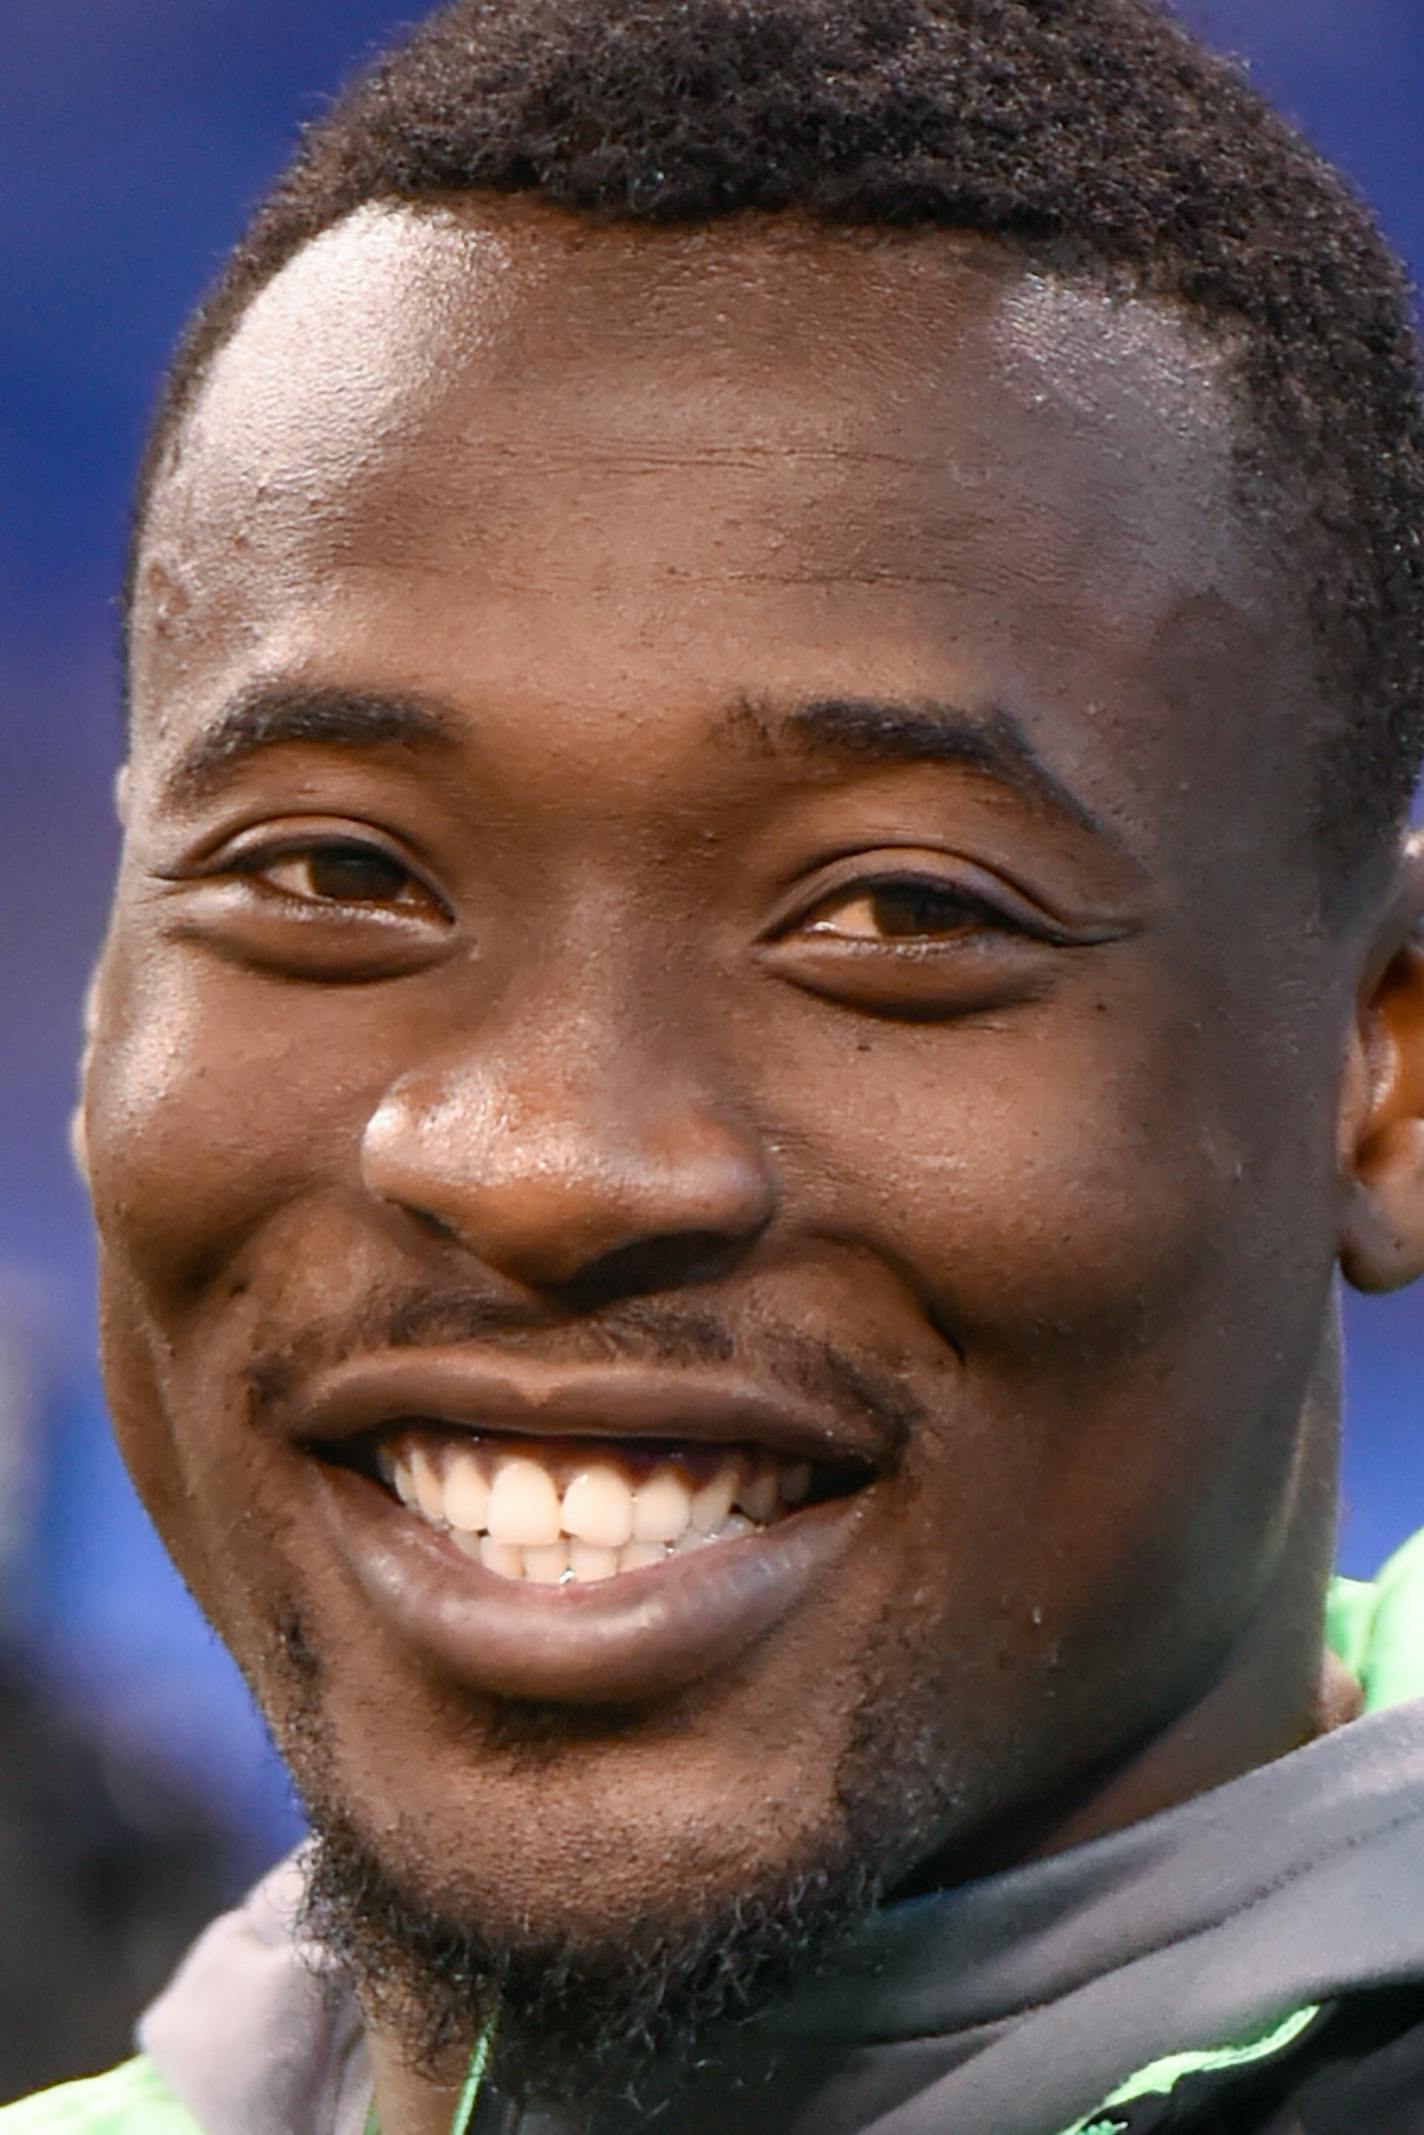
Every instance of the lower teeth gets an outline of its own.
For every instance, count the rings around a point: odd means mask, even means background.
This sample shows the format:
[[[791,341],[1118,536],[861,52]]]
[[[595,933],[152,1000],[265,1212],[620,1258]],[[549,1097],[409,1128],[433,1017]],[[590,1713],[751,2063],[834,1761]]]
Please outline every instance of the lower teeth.
[[[539,1584],[564,1586],[600,1582],[624,1572],[648,1568],[719,1542],[737,1539],[763,1530],[742,1515],[733,1514],[713,1533],[688,1532],[675,1543],[631,1541],[618,1550],[604,1549],[564,1537],[552,1544],[523,1546],[498,1542],[486,1534],[475,1535],[447,1529],[458,1548],[497,1575]]]
[[[707,1546],[764,1531],[757,1523],[735,1512],[709,1534],[690,1529],[673,1544],[631,1540],[619,1550],[605,1549],[564,1537],[551,1544],[522,1546],[497,1541],[486,1533],[477,1534],[442,1528],[463,1553],[499,1576],[532,1583],[564,1586],[598,1582],[625,1572],[647,1568],[696,1551]]]

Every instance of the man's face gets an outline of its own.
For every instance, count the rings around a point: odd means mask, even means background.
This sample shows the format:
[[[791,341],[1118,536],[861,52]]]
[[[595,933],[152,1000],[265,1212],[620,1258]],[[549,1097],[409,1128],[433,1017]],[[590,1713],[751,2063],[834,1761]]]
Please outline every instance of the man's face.
[[[367,212],[305,250],[256,302],[215,368],[160,491],[140,573],[128,827],[87,1094],[107,1372],[122,1447],[177,1563],[251,1678],[308,1791],[345,1814],[406,1888],[454,1917],[573,1935],[732,1899],[859,1847],[891,1881],[943,1849],[1015,1828],[1162,1729],[1226,1669],[1287,1548],[1338,1219],[1334,1110],[1352,989],[1313,917],[1305,653],[1235,506],[1221,365],[1163,310],[1033,278],[987,243],[827,234],[762,221],[697,231],[601,230],[519,206]],[[486,1485],[534,1529],[592,1471],[571,1575],[549,1536],[480,1550]],[[735,1492],[752,1512],[706,1541],[686,1502]],[[630,1517],[654,1532],[644,1557],[610,1557]]]

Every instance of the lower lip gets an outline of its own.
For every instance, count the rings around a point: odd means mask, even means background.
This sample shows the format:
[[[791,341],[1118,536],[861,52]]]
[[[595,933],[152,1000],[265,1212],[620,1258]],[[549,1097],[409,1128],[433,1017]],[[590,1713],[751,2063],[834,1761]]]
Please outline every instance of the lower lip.
[[[583,1704],[639,1701],[669,1695],[736,1660],[799,1607],[838,1565],[860,1527],[864,1493],[798,1512],[757,1535],[715,1544],[656,1565],[585,1585],[546,1586],[503,1579],[478,1565],[372,1481],[354,1472],[317,1463],[319,1514],[351,1580],[379,1620],[423,1662],[466,1690],[501,1698]]]

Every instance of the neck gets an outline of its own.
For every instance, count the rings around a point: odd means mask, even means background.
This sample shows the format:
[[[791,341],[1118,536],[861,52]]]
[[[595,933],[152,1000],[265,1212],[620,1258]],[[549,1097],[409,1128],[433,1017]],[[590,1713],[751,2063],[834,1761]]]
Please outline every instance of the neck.
[[[420,2074],[409,2067],[394,2040],[368,2028],[367,2041],[373,2071],[376,2115],[381,2135],[450,2135],[464,2087],[464,2071],[459,2076]]]

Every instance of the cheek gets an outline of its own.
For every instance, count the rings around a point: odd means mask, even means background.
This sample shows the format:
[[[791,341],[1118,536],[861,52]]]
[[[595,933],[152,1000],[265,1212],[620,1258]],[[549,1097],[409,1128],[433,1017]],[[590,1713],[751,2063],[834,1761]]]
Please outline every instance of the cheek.
[[[847,1066],[844,1024],[825,1033],[841,1049],[835,1114],[796,1119],[787,1140],[807,1165],[818,1207],[837,1225],[860,1203],[880,1253],[898,1268],[949,1338],[998,1371],[1057,1350],[1060,1367],[1103,1371],[1113,1358],[1214,1347],[1224,1326],[1235,1326],[1237,1360],[1279,1351],[1298,1313],[1316,1318],[1334,1260],[1334,1079],[1328,1027],[1312,1039],[1287,1012],[1286,989],[1261,971],[1206,975],[1186,961],[1175,971],[1162,944],[1105,958],[1100,971],[1072,969],[1054,995],[995,1015],[919,1027],[861,1022]],[[1292,1348],[1313,1357],[1314,1336]]]
[[[806,1182],[810,1221],[842,1236],[852,1232],[895,1272],[920,1321],[906,1351],[920,1366],[934,1417],[919,1460],[927,1522],[947,1523],[973,1552],[980,1541],[1037,1580],[1051,1552],[1073,1581],[1093,1579],[1093,1562],[1122,1571],[1135,1534],[1155,1533],[1161,1565],[1189,1556],[1288,1496],[1293,1444],[1328,1305],[1331,1252],[1307,1211],[1322,1158],[1299,1123],[1277,1128],[1268,1106],[1270,1062],[1226,1058],[1200,1027],[1089,1000],[1024,1009],[995,1023],[862,1030],[834,1119],[799,1120],[786,1133],[787,1156]],[[1163,1503],[1180,1508],[1163,1539]]]
[[[100,1338],[106,1399],[117,1443],[135,1488],[191,1594],[246,1669],[271,1645],[273,1625],[289,1613],[281,1597],[293,1583],[285,1567],[298,1560],[301,1539],[292,1499],[271,1449],[252,1437],[247,1427],[245,1386],[224,1359],[216,1370],[206,1342],[195,1359],[182,1353],[130,1265],[105,1247],[99,1265]]]
[[[116,1435],[138,1491],[189,1583],[212,1614],[221,1615],[208,1566],[231,1556],[232,1524],[263,1494],[267,1534],[279,1539],[286,1491],[248,1430],[246,1364],[262,1350],[264,1327],[299,1325],[348,1306],[353,1287],[380,1281],[379,1244],[344,1220],[346,1171],[355,1169],[360,1127],[383,1071],[375,1049],[352,1038],[353,999],[321,1001],[239,981],[214,962],[128,944],[120,944],[106,963],[86,1106],[92,1194],[100,1248],[100,1317],[105,1380]],[[345,1018],[342,1032],[313,1030],[313,1020]]]
[[[230,1270],[245,1238],[319,1181],[337,1190],[356,1183],[361,1125],[376,1104],[390,1072],[381,1047],[386,1020],[363,1012],[356,993],[339,988],[325,995],[237,977],[214,960],[189,958],[170,950],[144,957],[141,949],[120,956],[105,977],[95,1055],[85,1100],[94,1213],[101,1238],[153,1306],[179,1312],[200,1301],[215,1276]]]
[[[1015,1348],[1058,1327],[1077,1344],[1110,1340],[1198,1280],[1207,1249],[1216,1254],[1238,1165],[1236,1124],[1223,1107],[1200,1049],[1171,1029],[1121,1042],[1121,1023],[1089,1003],[1080,1009],[1047,1005],[1016,1010],[999,1022],[863,1029],[833,1117],[798,1121],[787,1139],[815,1179],[815,1197],[832,1223],[847,1221],[856,1202],[884,1257],[897,1264],[948,1334],[968,1345],[1010,1340]]]

